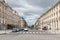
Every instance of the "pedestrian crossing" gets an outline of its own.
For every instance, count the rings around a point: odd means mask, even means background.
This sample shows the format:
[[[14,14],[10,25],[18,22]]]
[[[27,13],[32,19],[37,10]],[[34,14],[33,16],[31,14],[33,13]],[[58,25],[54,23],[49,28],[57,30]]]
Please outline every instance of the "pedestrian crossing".
[[[19,32],[12,32],[8,34],[15,35],[26,34],[40,34],[43,35],[41,34],[45,35],[48,34],[49,35],[54,33],[46,32],[34,31],[21,31]]]
[[[20,34],[39,34],[44,33],[46,32],[20,32]]]

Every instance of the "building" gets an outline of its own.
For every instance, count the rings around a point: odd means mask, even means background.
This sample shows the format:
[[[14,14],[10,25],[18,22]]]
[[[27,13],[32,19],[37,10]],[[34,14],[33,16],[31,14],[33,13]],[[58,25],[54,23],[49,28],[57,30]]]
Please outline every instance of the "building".
[[[0,0],[0,29],[11,29],[15,27],[21,27],[21,23],[22,23],[21,21],[21,17],[17,14],[19,13],[17,12],[10,7],[4,0]],[[23,18],[22,20],[24,20]],[[23,25],[24,24],[22,24],[22,25]]]
[[[27,27],[27,23],[23,17],[21,19],[21,27]]]
[[[55,4],[46,12],[42,15],[40,17],[36,23],[35,22],[35,27],[38,28],[42,29],[43,28],[47,28],[47,30],[53,30],[51,31],[56,30],[60,30],[60,0]]]
[[[41,26],[40,22],[40,18],[39,17],[34,26],[34,28],[39,29],[40,29],[40,24]]]

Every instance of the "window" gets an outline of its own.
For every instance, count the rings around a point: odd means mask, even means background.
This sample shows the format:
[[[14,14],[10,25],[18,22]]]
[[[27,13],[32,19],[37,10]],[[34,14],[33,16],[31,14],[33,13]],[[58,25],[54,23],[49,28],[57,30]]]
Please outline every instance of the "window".
[[[60,18],[59,16],[59,20],[60,22]]]
[[[55,12],[54,15],[55,17]]]
[[[59,12],[60,14],[60,9]]]

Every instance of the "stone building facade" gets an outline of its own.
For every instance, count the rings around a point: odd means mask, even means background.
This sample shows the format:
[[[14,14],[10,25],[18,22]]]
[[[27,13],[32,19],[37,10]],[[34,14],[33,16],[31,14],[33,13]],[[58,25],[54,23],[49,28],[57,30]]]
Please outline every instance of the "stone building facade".
[[[21,17],[17,14],[19,13],[14,10],[6,3],[5,2],[4,0],[0,0],[0,29],[12,29],[14,27],[21,27]],[[23,20],[23,19],[22,18],[22,20]]]
[[[21,25],[22,29],[23,27],[27,27],[28,24],[27,23],[23,17],[21,19]]]
[[[45,27],[48,29],[46,30],[60,30],[60,1],[57,2],[57,3],[52,6],[49,10],[42,15],[40,17],[36,23],[35,24],[35,28],[40,28],[41,29]]]

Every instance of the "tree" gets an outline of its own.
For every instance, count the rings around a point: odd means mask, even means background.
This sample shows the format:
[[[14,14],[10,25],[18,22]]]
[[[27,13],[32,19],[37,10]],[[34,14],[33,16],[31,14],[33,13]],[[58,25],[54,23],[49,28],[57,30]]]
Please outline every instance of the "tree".
[[[33,25],[29,28],[34,29],[34,25]]]

